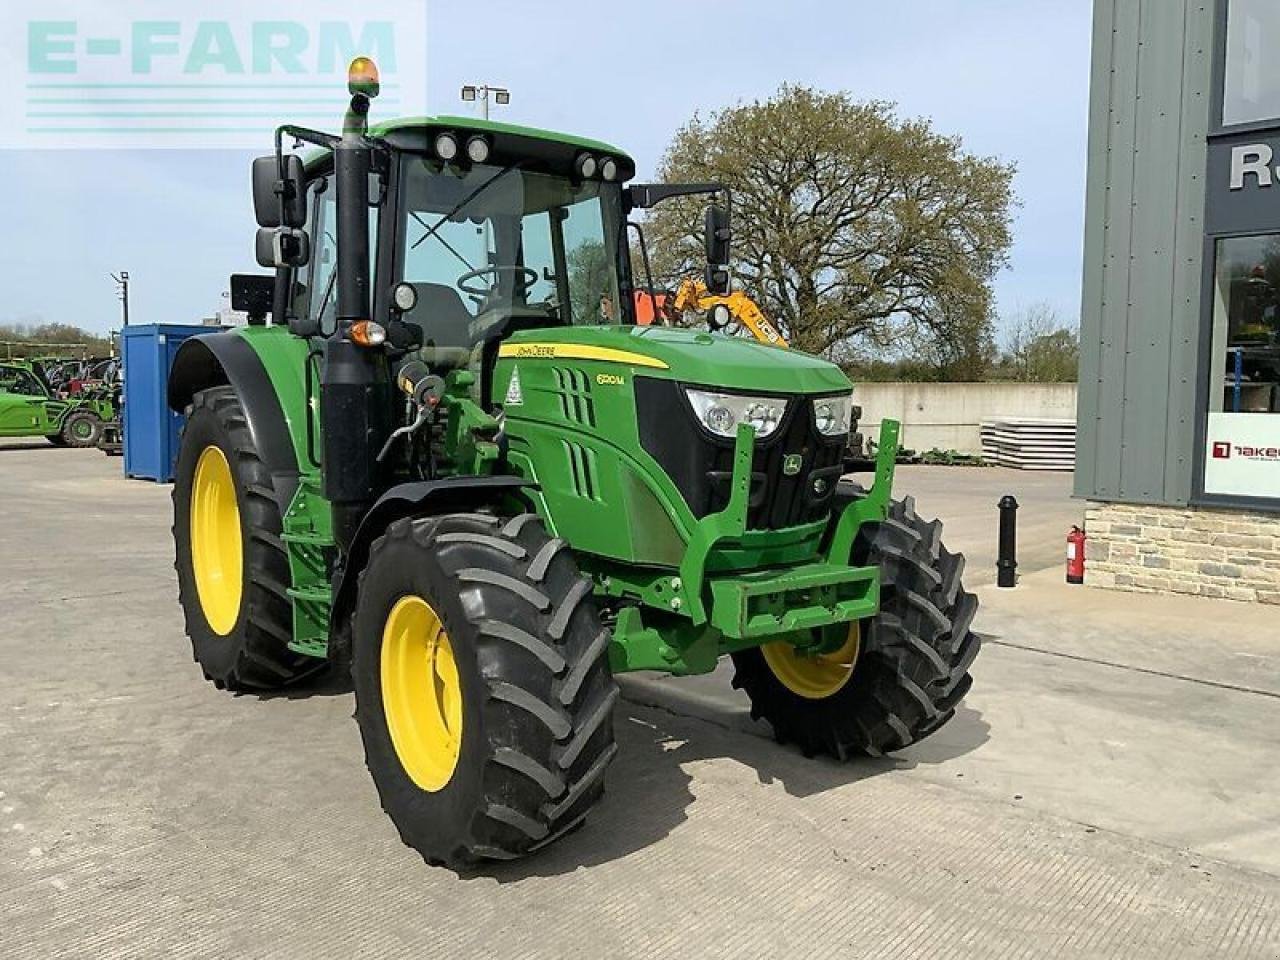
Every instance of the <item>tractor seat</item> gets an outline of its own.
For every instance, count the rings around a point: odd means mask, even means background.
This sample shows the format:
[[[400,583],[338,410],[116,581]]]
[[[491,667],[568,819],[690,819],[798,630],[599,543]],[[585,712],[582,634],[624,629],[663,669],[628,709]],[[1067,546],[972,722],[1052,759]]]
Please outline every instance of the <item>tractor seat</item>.
[[[470,326],[474,318],[455,289],[446,285],[427,282],[412,283],[418,295],[416,307],[401,317],[404,322],[417,327],[422,333],[423,346],[420,351],[421,359],[436,372],[465,368],[470,363],[473,350]]]

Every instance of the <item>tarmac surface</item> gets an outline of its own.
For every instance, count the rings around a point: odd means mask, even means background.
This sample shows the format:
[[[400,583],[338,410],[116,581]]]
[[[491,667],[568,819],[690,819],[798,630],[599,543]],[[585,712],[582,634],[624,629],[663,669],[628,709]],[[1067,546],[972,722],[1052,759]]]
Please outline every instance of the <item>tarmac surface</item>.
[[[609,775],[607,796],[583,828],[532,859],[464,875],[428,867],[396,838],[364,769],[350,693],[335,680],[279,697],[230,696],[203,682],[182,632],[171,559],[169,488],[120,478],[120,461],[92,452],[0,441],[0,894],[0,956],[7,957],[1063,957],[1280,957],[1280,634],[1274,609],[1217,601],[1115,594],[1061,584],[1065,532],[1083,513],[1064,476],[959,468],[902,468],[897,486],[947,522],[949,546],[967,551],[986,645],[974,668],[975,686],[954,720],[934,737],[892,758],[839,765],[776,746],[723,674],[678,680],[650,675],[627,676],[615,723],[621,752]],[[993,588],[995,501],[1009,491],[1021,500],[1023,582],[1012,592]]]

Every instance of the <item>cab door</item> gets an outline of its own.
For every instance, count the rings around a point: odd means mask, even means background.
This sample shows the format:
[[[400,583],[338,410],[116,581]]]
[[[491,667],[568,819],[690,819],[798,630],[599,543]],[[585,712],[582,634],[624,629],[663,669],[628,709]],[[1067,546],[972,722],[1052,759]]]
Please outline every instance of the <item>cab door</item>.
[[[0,435],[11,436],[45,435],[54,432],[45,405],[48,398],[47,392],[35,377],[27,370],[15,367],[1,367],[0,372]]]

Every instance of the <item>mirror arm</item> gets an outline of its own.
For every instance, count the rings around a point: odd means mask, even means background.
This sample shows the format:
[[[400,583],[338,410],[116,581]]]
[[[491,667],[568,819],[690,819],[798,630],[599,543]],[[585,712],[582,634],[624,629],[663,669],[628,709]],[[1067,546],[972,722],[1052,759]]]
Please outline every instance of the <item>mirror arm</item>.
[[[625,194],[629,209],[647,209],[673,197],[728,192],[722,184],[709,182],[700,183],[670,184],[633,184],[625,190]]]
[[[273,287],[271,310],[271,320],[273,325],[282,325],[286,323],[290,300],[290,295],[292,283],[292,268],[279,265],[276,269]]]
[[[340,141],[339,137],[319,131],[293,125],[283,125],[276,128],[274,140],[277,165],[277,184],[276,191],[279,198],[281,224],[287,222],[286,214],[287,206],[290,200],[283,142],[286,135],[293,137],[296,145],[303,142],[326,148],[331,149]]]

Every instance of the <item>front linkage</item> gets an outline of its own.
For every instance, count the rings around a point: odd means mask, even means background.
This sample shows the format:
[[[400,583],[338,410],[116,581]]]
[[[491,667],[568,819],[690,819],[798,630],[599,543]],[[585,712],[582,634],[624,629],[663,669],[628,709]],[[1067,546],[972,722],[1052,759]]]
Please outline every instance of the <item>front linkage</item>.
[[[863,525],[881,522],[888,516],[899,435],[899,423],[886,420],[882,425],[873,487],[816,528],[830,526],[819,560],[739,573],[714,573],[717,552],[734,549],[757,552],[766,545],[777,554],[774,564],[786,561],[788,547],[811,540],[816,530],[801,526],[784,542],[774,533],[747,530],[748,499],[755,431],[743,424],[736,437],[730,499],[724,509],[699,520],[677,574],[626,580],[617,570],[597,578],[603,599],[641,595],[647,609],[661,614],[661,629],[656,629],[640,606],[624,606],[617,615],[609,657],[613,671],[656,670],[682,675],[711,672],[721,656],[772,641],[789,642],[819,653],[831,643],[824,628],[874,617],[879,608],[880,580],[878,567],[852,564],[854,542]]]

